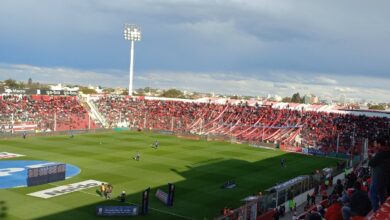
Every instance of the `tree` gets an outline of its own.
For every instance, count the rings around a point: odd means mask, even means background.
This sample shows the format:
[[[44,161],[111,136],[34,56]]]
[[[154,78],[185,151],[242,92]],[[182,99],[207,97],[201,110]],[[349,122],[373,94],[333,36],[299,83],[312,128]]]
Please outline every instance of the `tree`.
[[[192,95],[189,96],[189,98],[194,99],[200,98],[200,94],[197,92],[193,92]]]
[[[292,98],[290,97],[284,97],[282,100],[282,102],[291,102]]]
[[[368,105],[368,108],[371,110],[386,110],[386,107],[383,105],[379,104],[377,105]]]
[[[109,94],[114,92],[116,90],[112,88],[104,88],[103,91],[104,93],[108,93]]]
[[[18,88],[19,85],[18,84],[16,81],[17,80],[10,79],[8,79],[4,81],[6,87],[7,86],[9,88]]]
[[[22,82],[20,82],[17,87],[19,89],[24,89],[25,88],[25,84]]]
[[[175,89],[168,89],[170,90],[165,90],[161,95],[161,97],[176,98],[182,98],[184,97],[183,93],[179,90]]]
[[[128,95],[128,89],[127,89],[123,90],[124,91],[120,94],[123,95]]]
[[[37,83],[38,88],[42,90],[48,90],[51,88],[47,85],[44,85]]]
[[[301,98],[299,92],[298,92],[294,94],[293,95],[291,99],[291,102],[296,103],[301,103]]]
[[[149,87],[146,87],[143,89],[144,93],[144,94],[148,94],[148,95],[154,91],[155,91],[155,90]]]
[[[140,88],[135,90],[138,96],[144,96],[145,94],[144,89]]]
[[[84,94],[96,94],[97,93],[96,90],[85,87],[83,87],[79,90]]]

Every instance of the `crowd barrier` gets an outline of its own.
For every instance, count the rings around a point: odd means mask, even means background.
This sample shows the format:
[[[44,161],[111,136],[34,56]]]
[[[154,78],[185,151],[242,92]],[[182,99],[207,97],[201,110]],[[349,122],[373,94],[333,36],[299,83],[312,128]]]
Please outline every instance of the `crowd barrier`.
[[[320,174],[317,173],[312,175],[300,176],[275,186],[268,189],[266,194],[261,196],[255,196],[247,197],[244,203],[238,208],[231,210],[226,214],[215,218],[215,220],[237,220],[241,219],[262,220],[272,220],[276,209],[274,208],[281,207],[288,213],[288,201],[293,198],[297,206],[298,206],[306,202],[306,195],[313,193],[315,186],[320,184],[322,180]],[[335,182],[339,179],[344,179],[344,173],[342,169],[331,169],[330,173],[333,178],[333,182]],[[256,210],[256,214],[254,214],[254,210]],[[323,173],[324,176],[327,173]]]

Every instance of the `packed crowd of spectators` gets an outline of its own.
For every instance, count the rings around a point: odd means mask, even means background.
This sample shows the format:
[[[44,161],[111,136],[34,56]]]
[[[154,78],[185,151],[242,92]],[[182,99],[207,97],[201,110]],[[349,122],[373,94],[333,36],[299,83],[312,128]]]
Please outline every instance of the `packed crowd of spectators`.
[[[378,152],[368,162],[368,166],[362,166],[347,174],[343,182],[339,179],[333,188],[330,195],[327,194],[327,187],[325,181],[317,187],[312,195],[307,195],[307,201],[305,206],[304,213],[294,215],[296,219],[315,219],[338,220],[350,220],[371,219],[390,219],[390,207],[385,207],[379,210],[380,206],[386,206],[390,205],[390,151],[389,140],[382,140],[377,142]],[[322,196],[321,201],[317,203],[313,199],[318,192]],[[380,214],[382,217],[377,218]]]
[[[151,100],[132,98],[121,96],[116,97],[104,96],[94,101],[98,110],[111,127],[115,127],[121,122],[133,128],[163,130],[168,131],[206,135],[221,135],[227,137],[256,143],[261,142],[277,143],[297,147],[311,147],[325,152],[356,153],[361,151],[365,138],[369,140],[370,153],[377,151],[373,148],[375,141],[389,138],[390,128],[390,119],[383,117],[372,117],[311,111],[274,108],[270,105],[258,105],[250,106],[244,102],[237,105],[175,101]],[[80,103],[77,97],[66,96],[26,95],[8,95],[0,97],[0,130],[12,130],[12,126],[29,123],[37,126],[39,131],[54,130],[84,129],[88,127],[88,112]]]
[[[221,135],[251,142],[269,142],[316,148],[326,152],[335,152],[337,147],[339,152],[350,153],[361,150],[363,140],[367,138],[370,151],[374,155],[368,162],[371,172],[364,167],[349,174],[344,183],[339,180],[330,196],[326,192],[326,184],[315,191],[321,194],[322,200],[321,205],[312,201],[313,195],[309,195],[306,210],[305,217],[332,219],[359,219],[371,212],[375,212],[390,194],[390,119],[385,117],[369,117],[362,115],[341,114],[322,112],[274,108],[270,105],[260,105],[250,106],[244,102],[238,105],[155,100],[131,98],[122,96],[116,97],[103,96],[93,102],[111,127],[116,127],[118,123],[125,122],[131,127],[142,129],[152,129],[206,135]],[[66,96],[26,95],[7,95],[0,97],[0,126],[1,130],[11,129],[18,124],[35,124],[40,131],[55,130],[86,129],[89,115],[87,110],[82,106],[77,97]]]
[[[369,146],[373,146],[374,142],[382,139],[389,138],[390,122],[389,118],[360,116],[345,114],[286,109],[276,109],[271,106],[250,106],[244,103],[238,105],[188,102],[136,99],[125,97],[107,97],[96,100],[95,104],[100,112],[107,120],[111,127],[115,127],[119,121],[125,121],[132,127],[143,129],[149,129],[166,130],[211,135],[226,135],[241,140],[256,142],[268,142],[286,144],[298,147],[302,146],[315,148],[327,152],[335,152],[337,147],[339,152],[348,153],[361,151],[364,139],[368,138]]]
[[[37,130],[42,131],[64,130],[75,129],[85,129],[85,121],[88,120],[88,113],[81,105],[77,99],[77,97],[67,96],[57,96],[35,95],[30,96],[26,95],[6,95],[4,96],[0,96],[0,126],[5,130],[11,131],[20,125],[35,125]]]

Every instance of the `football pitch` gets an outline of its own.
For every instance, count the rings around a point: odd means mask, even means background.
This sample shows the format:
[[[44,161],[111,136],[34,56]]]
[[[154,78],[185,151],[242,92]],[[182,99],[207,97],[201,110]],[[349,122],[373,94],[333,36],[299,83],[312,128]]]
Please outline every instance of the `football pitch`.
[[[97,187],[70,193],[46,199],[34,197],[27,194],[47,189],[88,180],[95,180],[111,183],[113,187],[113,198],[117,197],[124,189],[127,194],[127,201],[140,205],[142,191],[151,186],[149,215],[125,218],[142,219],[212,219],[220,214],[220,210],[226,206],[235,208],[240,205],[240,200],[247,196],[264,190],[278,183],[303,174],[308,174],[317,169],[336,165],[335,159],[317,157],[288,153],[277,150],[269,150],[250,147],[244,144],[233,144],[226,142],[184,139],[169,135],[127,131],[77,135],[73,138],[66,136],[55,136],[0,139],[0,152],[10,152],[26,156],[10,159],[0,159],[0,163],[7,160],[35,160],[61,162],[77,166],[81,171],[78,175],[60,182],[31,187],[0,189],[0,209],[2,213],[1,219],[38,219],[42,220],[53,219],[96,219],[96,205],[122,205],[119,201],[111,200],[105,200],[96,193]],[[167,207],[154,196],[158,188],[167,192],[167,183],[174,183],[176,187],[173,207]],[[234,180],[238,187],[231,189],[222,189],[221,185],[228,180]],[[280,164],[281,157],[286,159],[286,167],[282,168]],[[161,145],[155,150],[152,145],[157,139]],[[132,159],[139,151],[141,156],[139,161]],[[99,217],[100,220],[108,217]],[[122,217],[113,217],[118,220]]]

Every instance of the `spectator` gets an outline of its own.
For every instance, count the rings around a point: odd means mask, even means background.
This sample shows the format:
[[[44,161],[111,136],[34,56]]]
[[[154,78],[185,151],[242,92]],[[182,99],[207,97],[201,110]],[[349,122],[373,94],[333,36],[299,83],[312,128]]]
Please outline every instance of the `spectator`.
[[[342,220],[343,218],[341,210],[342,206],[341,207],[341,202],[342,201],[338,200],[333,203],[333,204],[329,206],[324,216],[325,219],[328,220]]]
[[[382,140],[377,146],[379,150],[373,158],[369,161],[369,165],[372,169],[370,191],[370,197],[373,210],[376,211],[379,207],[379,203],[383,203],[387,197],[386,189],[390,181],[389,181],[390,159],[390,153],[388,144],[387,140]]]
[[[275,220],[279,220],[280,214],[279,215],[279,211],[276,207],[274,210],[273,220],[274,219]]]
[[[288,147],[301,145],[314,148],[324,153],[336,152],[336,141],[339,145],[338,153],[359,153],[357,146],[362,146],[355,137],[369,137],[369,147],[377,139],[386,135],[385,129],[389,128],[390,122],[389,118],[360,116],[300,110],[284,109],[276,109],[269,105],[259,106],[249,106],[243,103],[233,105],[228,103],[223,105],[219,105],[211,103],[201,103],[174,101],[150,100],[122,97],[111,97],[107,96],[94,101],[100,112],[107,120],[111,126],[115,127],[119,121],[126,121],[130,127],[155,129],[197,133],[226,135],[233,136],[238,140],[253,141],[265,141],[276,142]],[[295,142],[295,138],[299,135],[301,142]]]
[[[308,220],[322,220],[322,218],[320,214],[316,212],[312,213],[309,213],[306,217],[305,219]]]
[[[343,205],[341,209],[343,218],[343,220],[349,220],[351,215],[350,212],[350,199],[347,193],[345,192],[344,192],[340,200],[342,204]]]
[[[306,198],[307,204],[310,204],[311,197],[309,193],[308,192]]]
[[[351,197],[350,208],[351,217],[365,217],[371,210],[371,204],[369,199],[367,193],[361,190],[360,187],[360,183],[358,182],[356,182],[357,184],[355,192],[353,193]]]
[[[326,190],[324,190],[321,194],[321,195],[322,198],[320,199],[324,200],[328,199],[328,194]]]
[[[340,179],[338,179],[334,188],[334,191],[340,196],[341,196],[344,189],[343,185],[342,184]]]
[[[316,194],[313,192],[311,196],[311,205],[315,205],[316,203]]]
[[[75,129],[84,129],[88,128],[88,113],[84,107],[80,103],[77,99],[77,97],[40,95],[31,96],[7,95],[5,96],[0,96],[0,124],[9,124],[8,129],[6,129],[4,125],[4,131],[12,132],[16,131],[24,130],[27,124],[30,131],[37,131],[69,130],[70,125]],[[91,121],[91,127],[94,128],[95,124]]]

